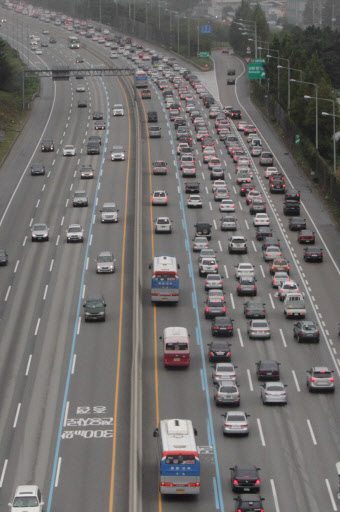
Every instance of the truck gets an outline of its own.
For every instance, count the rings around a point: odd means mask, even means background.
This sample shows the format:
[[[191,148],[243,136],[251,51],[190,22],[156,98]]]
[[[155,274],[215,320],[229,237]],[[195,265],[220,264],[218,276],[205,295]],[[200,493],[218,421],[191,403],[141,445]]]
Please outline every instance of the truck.
[[[304,298],[301,293],[287,293],[284,302],[284,314],[286,318],[305,318],[306,314],[306,309],[305,302]]]

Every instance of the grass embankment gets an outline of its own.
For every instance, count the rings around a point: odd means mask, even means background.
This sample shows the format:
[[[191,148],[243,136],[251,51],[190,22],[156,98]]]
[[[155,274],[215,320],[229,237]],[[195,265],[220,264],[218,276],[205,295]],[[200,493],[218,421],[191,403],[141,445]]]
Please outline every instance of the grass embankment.
[[[191,61],[196,65],[203,69],[204,70],[209,71],[213,68],[213,64],[210,58],[208,57],[191,57],[190,60]]]

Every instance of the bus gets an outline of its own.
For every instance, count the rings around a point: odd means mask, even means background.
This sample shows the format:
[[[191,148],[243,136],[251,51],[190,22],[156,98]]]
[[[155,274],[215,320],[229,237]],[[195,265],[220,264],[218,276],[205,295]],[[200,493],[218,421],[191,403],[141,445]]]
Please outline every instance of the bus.
[[[163,337],[161,337],[163,342],[164,356],[164,366],[167,367],[179,366],[182,367],[188,367],[190,363],[190,356],[189,335],[187,329],[183,327],[166,327],[163,332]]]
[[[147,73],[141,70],[137,70],[135,74],[135,84],[136,88],[140,88],[147,87],[148,85],[148,77]]]
[[[155,256],[153,262],[150,268],[152,267],[151,296],[151,302],[179,302],[179,283],[178,270],[179,266],[177,264],[176,258],[172,256]]]
[[[69,36],[68,41],[70,50],[71,49],[79,49],[80,47],[80,41],[78,37],[76,36]]]
[[[153,66],[154,67],[158,67],[159,63],[159,56],[157,55],[152,55],[151,58],[151,62]]]
[[[159,468],[159,492],[162,494],[199,494],[200,490],[200,461],[195,439],[197,433],[192,424],[192,420],[178,419],[165,419],[160,421],[159,427],[155,429],[153,435],[158,438]]]

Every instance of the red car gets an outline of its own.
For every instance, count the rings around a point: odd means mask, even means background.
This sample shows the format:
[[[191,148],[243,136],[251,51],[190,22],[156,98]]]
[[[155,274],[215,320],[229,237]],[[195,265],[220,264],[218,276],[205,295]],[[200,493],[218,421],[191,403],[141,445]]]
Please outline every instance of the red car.
[[[221,52],[224,53],[228,54],[229,53],[229,49],[222,49]]]

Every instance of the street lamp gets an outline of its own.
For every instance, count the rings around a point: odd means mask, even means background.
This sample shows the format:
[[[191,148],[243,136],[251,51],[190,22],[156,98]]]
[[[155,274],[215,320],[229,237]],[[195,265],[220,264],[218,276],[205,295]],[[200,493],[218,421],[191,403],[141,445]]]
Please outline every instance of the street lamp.
[[[161,27],[161,23],[160,10],[160,3],[158,3],[158,27],[159,31]]]
[[[188,24],[188,58],[190,58],[190,17],[188,16],[186,17],[184,17],[184,19],[187,18]]]
[[[277,95],[278,103],[280,100],[280,68],[281,67],[277,66],[278,76],[277,80],[278,82],[277,91]],[[273,58],[278,59],[278,62],[280,62],[280,58],[279,51],[274,49],[269,49],[268,47],[267,51],[274,51],[278,53],[278,57],[267,54],[266,56],[268,59]]]
[[[314,83],[304,81],[300,80],[301,81],[294,79],[290,79],[290,82],[297,83],[305,84],[307,85],[311,85],[315,87],[315,91],[316,111],[316,123],[315,121],[316,127],[316,134],[315,138],[316,142],[315,144],[317,151],[318,149],[318,103],[318,85]],[[306,99],[307,99],[306,95],[305,98]]]
[[[252,21],[245,20],[241,18],[238,19],[242,22],[243,22],[244,25],[252,25],[254,26],[254,30],[255,48],[255,59],[259,58],[258,57],[258,48],[257,41],[258,43],[257,28],[257,23],[255,20],[254,22]]]
[[[287,60],[288,62],[288,66],[286,67],[287,66],[278,65],[277,67],[281,69],[287,69],[288,71],[288,114],[290,113],[291,93],[291,86],[290,88],[291,81],[290,77],[291,75],[291,71],[295,71],[300,72],[300,80],[302,80],[302,70],[297,69],[295,68],[291,68],[289,59],[286,59],[282,58],[282,60]]]
[[[340,118],[340,116],[335,114],[335,101],[333,100],[323,99],[324,101],[328,101],[332,102],[333,106],[333,113],[331,114],[326,112],[322,112],[321,115],[324,116],[332,116],[333,118],[333,168],[334,176],[336,173],[336,140],[335,133],[336,135],[336,130],[335,117]]]

